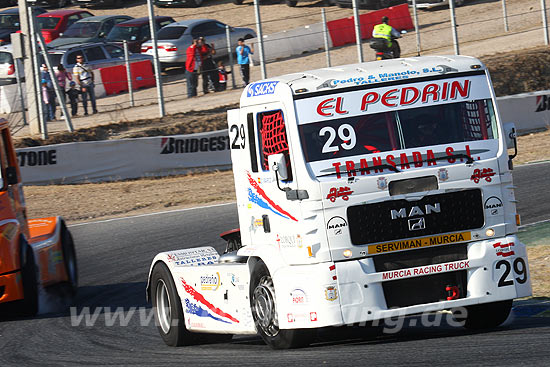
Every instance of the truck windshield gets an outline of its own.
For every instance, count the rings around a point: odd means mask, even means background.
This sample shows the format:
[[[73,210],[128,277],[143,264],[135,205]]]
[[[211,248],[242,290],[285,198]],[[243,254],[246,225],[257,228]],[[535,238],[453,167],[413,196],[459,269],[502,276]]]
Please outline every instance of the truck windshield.
[[[491,99],[481,99],[461,102],[426,106],[423,107],[359,115],[298,125],[305,156],[307,162],[314,162],[323,160],[414,148],[474,141],[494,139],[497,137],[496,119]]]

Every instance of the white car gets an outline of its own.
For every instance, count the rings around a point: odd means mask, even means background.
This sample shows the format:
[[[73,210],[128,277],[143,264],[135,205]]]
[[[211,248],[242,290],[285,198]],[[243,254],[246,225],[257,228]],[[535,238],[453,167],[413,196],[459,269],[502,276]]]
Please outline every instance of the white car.
[[[430,9],[436,7],[447,5],[449,4],[449,0],[416,0],[416,8],[421,9]],[[465,1],[466,0],[454,0],[454,5],[457,7],[464,5]],[[412,0],[408,0],[408,3],[411,8],[413,4]]]
[[[12,54],[12,48],[11,44],[7,44],[9,45],[0,46],[0,85],[11,84],[15,84],[16,80],[14,60]],[[24,76],[23,67],[21,62],[19,60],[19,74],[22,79]]]
[[[207,44],[214,44],[216,51],[215,58],[227,56],[226,24],[210,19],[194,19],[172,23],[162,28],[158,33],[158,50],[160,62],[165,66],[170,65],[181,65],[185,63],[186,59],[186,50],[191,45],[194,38],[205,37]],[[256,32],[249,28],[242,28],[230,27],[230,33],[232,49],[236,48],[238,39],[241,38],[248,39],[256,37]],[[151,40],[142,44],[141,49],[142,54],[153,55],[153,45]]]

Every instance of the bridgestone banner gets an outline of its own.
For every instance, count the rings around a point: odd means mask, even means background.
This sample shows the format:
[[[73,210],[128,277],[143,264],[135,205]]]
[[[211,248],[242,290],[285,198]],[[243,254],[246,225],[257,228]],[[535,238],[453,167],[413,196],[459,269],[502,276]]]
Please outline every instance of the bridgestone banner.
[[[188,135],[88,142],[78,142],[20,149],[16,151],[24,184],[75,183],[107,181],[154,176],[162,176],[187,173],[191,171],[201,171],[231,168],[229,140],[226,130]]]

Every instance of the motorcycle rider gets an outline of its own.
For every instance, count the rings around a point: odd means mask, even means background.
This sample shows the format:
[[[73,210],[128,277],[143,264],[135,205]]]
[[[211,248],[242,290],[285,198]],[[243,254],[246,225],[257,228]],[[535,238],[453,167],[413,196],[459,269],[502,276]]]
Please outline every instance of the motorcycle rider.
[[[381,38],[386,40],[387,51],[388,50],[392,52],[394,58],[400,58],[400,50],[399,46],[397,42],[392,42],[393,39],[400,38],[401,34],[396,30],[388,24],[390,19],[386,16],[383,16],[381,20],[383,22],[373,27],[372,38]]]

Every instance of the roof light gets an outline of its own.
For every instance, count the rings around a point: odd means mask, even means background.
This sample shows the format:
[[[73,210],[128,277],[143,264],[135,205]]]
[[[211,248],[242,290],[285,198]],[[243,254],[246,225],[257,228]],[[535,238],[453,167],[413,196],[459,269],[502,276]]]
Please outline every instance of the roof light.
[[[475,65],[471,65],[470,68],[473,69],[480,69],[481,67],[481,65],[477,64],[473,64]]]
[[[301,88],[299,89],[298,89],[294,92],[297,93],[303,93],[309,91],[305,88]]]

